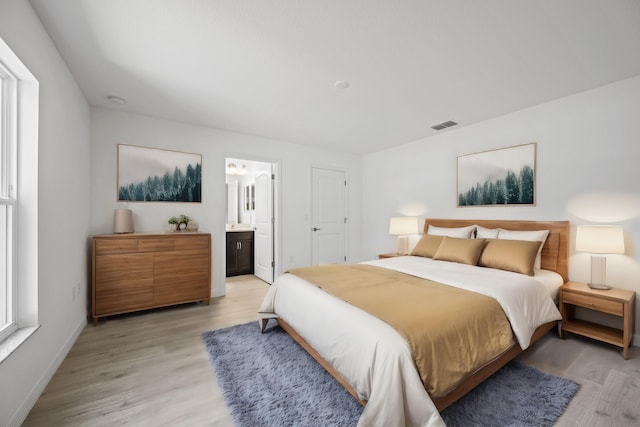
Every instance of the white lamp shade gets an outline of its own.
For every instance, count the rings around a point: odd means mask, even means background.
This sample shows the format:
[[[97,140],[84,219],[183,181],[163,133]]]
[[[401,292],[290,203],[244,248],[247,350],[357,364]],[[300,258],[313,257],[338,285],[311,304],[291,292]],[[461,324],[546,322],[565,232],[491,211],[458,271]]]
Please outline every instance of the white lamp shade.
[[[389,225],[389,234],[393,235],[402,236],[406,236],[410,235],[419,234],[419,226],[417,217],[391,217]]]
[[[623,254],[625,250],[624,245],[623,228],[614,226],[578,226],[576,238],[576,251],[601,254]]]
[[[125,233],[130,233],[134,232],[132,215],[132,210],[128,209],[115,209],[114,211],[113,232],[118,234]]]

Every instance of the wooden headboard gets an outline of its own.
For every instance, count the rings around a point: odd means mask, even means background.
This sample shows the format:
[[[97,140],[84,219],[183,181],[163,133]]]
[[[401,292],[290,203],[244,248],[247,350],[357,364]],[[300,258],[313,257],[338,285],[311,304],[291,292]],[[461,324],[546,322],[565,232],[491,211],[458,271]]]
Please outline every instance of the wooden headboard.
[[[434,219],[426,218],[424,226],[424,233],[426,233],[429,224],[439,227],[462,227],[472,225],[478,225],[488,228],[501,228],[509,230],[522,230],[526,231],[543,230],[549,230],[549,234],[542,250],[541,257],[541,267],[544,269],[554,271],[561,275],[566,283],[568,280],[568,248],[570,224],[569,221],[532,221],[510,220],[479,220],[457,219]]]

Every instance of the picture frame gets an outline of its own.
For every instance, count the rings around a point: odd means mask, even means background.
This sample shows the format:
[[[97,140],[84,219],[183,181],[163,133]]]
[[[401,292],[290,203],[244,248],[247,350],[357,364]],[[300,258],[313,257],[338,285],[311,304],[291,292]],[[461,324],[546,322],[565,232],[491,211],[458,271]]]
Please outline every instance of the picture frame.
[[[117,177],[116,198],[117,202],[168,202],[201,203],[202,197],[202,154],[191,153],[132,145],[118,144],[117,149]]]
[[[537,142],[530,143],[463,155],[457,157],[457,207],[484,206],[536,206],[536,160]]]

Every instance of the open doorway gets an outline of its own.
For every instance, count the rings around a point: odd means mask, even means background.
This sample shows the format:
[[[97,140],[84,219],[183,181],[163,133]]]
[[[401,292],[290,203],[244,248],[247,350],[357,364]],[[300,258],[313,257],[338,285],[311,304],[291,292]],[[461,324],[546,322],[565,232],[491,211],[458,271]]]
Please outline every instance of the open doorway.
[[[276,264],[275,249],[276,245],[275,220],[275,172],[277,164],[238,158],[225,158],[226,172],[227,210],[225,231],[226,241],[226,277],[241,275],[252,274],[270,284],[273,283]]]

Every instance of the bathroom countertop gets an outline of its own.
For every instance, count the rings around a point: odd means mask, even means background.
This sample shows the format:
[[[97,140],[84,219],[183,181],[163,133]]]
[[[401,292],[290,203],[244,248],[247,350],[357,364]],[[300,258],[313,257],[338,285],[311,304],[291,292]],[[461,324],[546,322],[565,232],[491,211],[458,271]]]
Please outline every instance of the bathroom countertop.
[[[254,231],[254,228],[250,226],[246,225],[242,225],[240,226],[236,225],[232,226],[228,225],[226,227],[226,232],[239,232]]]

